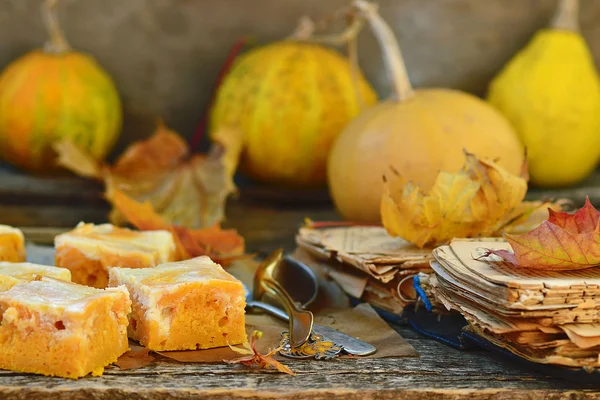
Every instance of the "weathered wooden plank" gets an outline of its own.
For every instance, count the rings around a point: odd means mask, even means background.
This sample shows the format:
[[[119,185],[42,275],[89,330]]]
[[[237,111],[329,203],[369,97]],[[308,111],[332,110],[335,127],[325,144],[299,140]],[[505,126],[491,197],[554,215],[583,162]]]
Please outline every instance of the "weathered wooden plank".
[[[190,389],[173,391],[169,389],[153,390],[148,388],[115,390],[110,388],[98,387],[84,387],[76,392],[63,393],[60,397],[56,397],[56,392],[43,389],[32,389],[7,395],[6,400],[42,400],[56,398],[76,400],[111,399],[117,400],[124,399],[155,399],[170,400],[193,399],[286,399],[295,400],[310,399],[314,400],[329,399],[362,400],[377,399],[435,400],[473,399],[478,400],[497,399],[528,400],[551,399],[549,400],[564,399],[577,400],[598,399],[597,394],[580,391],[566,391],[562,393],[555,393],[543,390],[517,391],[506,389],[494,389],[478,390],[464,389],[451,391],[432,389],[410,389],[400,392],[395,389],[361,390],[350,390],[343,388],[330,389],[325,391],[310,389],[300,391],[287,389],[270,390],[260,391],[244,389]]]
[[[25,201],[34,201],[43,199],[50,200],[79,200],[97,203],[101,201],[102,188],[101,183],[92,180],[79,178],[70,174],[59,176],[37,176],[5,168],[0,167],[0,193],[1,203],[5,204],[13,199],[20,202]]]
[[[543,376],[498,358],[494,355],[481,350],[461,351],[418,336],[404,327],[396,327],[406,337],[415,337],[407,340],[421,353],[421,358],[336,360],[324,362],[288,361],[287,364],[298,374],[294,376],[251,370],[244,367],[224,364],[181,364],[164,360],[137,370],[121,371],[116,368],[107,369],[103,377],[82,379],[75,381],[2,371],[0,375],[0,397],[8,399],[47,399],[51,398],[74,399],[110,397],[117,399],[135,397],[146,399],[230,398],[251,398],[314,399],[329,398],[352,399],[383,399],[400,397],[411,399],[525,399],[556,398],[583,399],[600,398],[599,385],[582,384]]]
[[[82,205],[78,207],[75,205],[64,204],[60,205],[51,205],[39,200],[37,205],[10,205],[0,204],[0,223],[15,226],[24,227],[28,226],[39,227],[72,227],[81,221],[97,223],[105,222],[107,217],[108,208],[104,208],[100,206],[96,207],[89,205]]]

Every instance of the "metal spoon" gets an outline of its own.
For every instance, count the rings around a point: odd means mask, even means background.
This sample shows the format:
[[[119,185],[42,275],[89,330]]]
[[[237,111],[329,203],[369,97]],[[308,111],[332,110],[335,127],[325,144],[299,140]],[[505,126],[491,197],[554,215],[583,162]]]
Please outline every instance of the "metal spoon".
[[[279,258],[279,262],[271,273],[271,277],[275,277],[277,282],[281,283],[281,288],[288,291],[290,297],[300,307],[306,307],[316,299],[318,288],[317,280],[312,270],[302,263],[290,257],[285,257],[281,261],[281,255],[274,254],[271,260]],[[317,334],[321,335],[327,340],[342,346],[346,353],[361,356],[369,355],[376,352],[376,347],[368,343],[338,331],[333,328],[316,324],[313,324],[312,331]],[[254,281],[254,299],[252,293],[246,286],[246,298],[248,307],[263,310],[285,321],[289,321],[288,314],[276,306],[257,300],[266,292],[262,287],[261,278],[265,275],[257,270]]]
[[[282,286],[273,276],[275,268],[280,264],[283,253],[281,248],[268,256],[259,266],[254,277],[254,294],[257,298],[261,298],[265,293],[270,293],[276,296],[282,303],[287,312],[289,319],[290,345],[294,348],[302,346],[307,341],[311,334],[314,320],[314,316],[310,311],[302,309],[290,296]]]
[[[288,293],[291,298],[302,308],[306,308],[316,299],[318,292],[318,284],[317,279],[313,272],[305,265],[288,256],[284,256],[282,260],[273,272],[273,277]],[[245,284],[247,307],[265,311],[283,320],[288,321],[289,319],[288,315],[278,307],[267,301],[259,301]],[[254,293],[261,293],[260,283],[255,278],[254,285]]]

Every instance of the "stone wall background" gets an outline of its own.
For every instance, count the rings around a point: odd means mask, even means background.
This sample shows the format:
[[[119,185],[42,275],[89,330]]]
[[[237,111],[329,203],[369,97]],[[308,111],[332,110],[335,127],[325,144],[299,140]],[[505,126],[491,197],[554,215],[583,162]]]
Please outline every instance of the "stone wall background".
[[[207,103],[219,70],[232,44],[242,35],[251,35],[258,43],[277,40],[291,33],[301,15],[322,16],[348,4],[347,0],[61,0],[59,14],[68,39],[74,48],[91,53],[115,79],[122,96],[126,112],[124,132],[115,152],[119,152],[129,141],[149,135],[155,116],[162,116],[168,124],[187,137],[192,135]],[[490,79],[515,52],[526,44],[533,33],[548,23],[554,11],[556,0],[379,0],[382,16],[390,23],[400,42],[413,85],[417,87],[443,86],[461,89],[480,95],[484,94]],[[40,16],[40,0],[0,0],[0,69],[27,51],[44,43],[46,35]],[[359,42],[360,64],[369,80],[383,97],[388,93],[386,78],[377,43],[369,31],[365,28]],[[583,32],[594,54],[596,61],[600,62],[600,0],[581,0],[580,20]]]

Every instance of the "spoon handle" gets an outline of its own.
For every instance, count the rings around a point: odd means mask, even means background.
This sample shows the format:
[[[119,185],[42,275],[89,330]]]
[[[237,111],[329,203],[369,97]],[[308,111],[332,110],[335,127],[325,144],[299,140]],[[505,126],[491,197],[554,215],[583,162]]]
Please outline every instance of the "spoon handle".
[[[371,344],[358,339],[329,327],[316,324],[313,324],[313,332],[322,336],[323,336],[324,340],[333,342],[337,345],[341,346],[346,353],[360,356],[364,356],[372,354],[376,352],[376,347]],[[270,304],[258,301],[247,301],[247,307],[263,310],[278,318],[285,321],[289,321],[289,318],[286,312],[277,307]]]
[[[310,311],[304,310],[299,307],[290,296],[282,285],[273,278],[273,272],[276,267],[282,260],[283,250],[279,249],[265,258],[256,271],[254,279],[255,280],[254,289],[256,298],[261,298],[264,293],[268,292],[276,296],[279,301],[284,307],[289,319],[290,345],[294,348],[299,347],[307,341],[312,331],[314,316]]]
[[[274,294],[283,305],[289,317],[290,325],[290,343],[292,347],[299,347],[307,341],[312,331],[314,318],[312,313],[310,311],[301,309],[293,300],[282,286],[272,278],[270,273],[267,273],[263,278],[262,283],[266,290]]]
[[[270,304],[258,301],[250,301],[247,303],[247,307],[259,309],[267,312],[274,316],[279,318],[285,321],[289,321],[289,317],[286,312],[279,308]]]

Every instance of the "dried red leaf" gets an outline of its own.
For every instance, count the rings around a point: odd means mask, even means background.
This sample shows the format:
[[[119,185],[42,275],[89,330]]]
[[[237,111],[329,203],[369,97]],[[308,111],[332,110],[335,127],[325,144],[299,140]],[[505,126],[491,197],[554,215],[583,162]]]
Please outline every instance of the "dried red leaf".
[[[251,367],[256,367],[262,369],[267,369],[271,367],[283,373],[291,375],[296,375],[291,369],[280,362],[272,358],[280,349],[280,348],[273,349],[264,355],[260,354],[256,348],[256,344],[258,340],[262,336],[262,332],[254,330],[250,339],[250,343],[244,343],[243,348],[229,347],[234,351],[245,355],[242,357],[231,360],[223,360],[224,362],[232,364],[239,363]]]
[[[574,214],[549,210],[549,216],[548,221],[561,228],[567,231],[575,234],[580,233],[590,232],[596,229],[598,225],[598,221],[600,220],[600,212],[598,212],[590,202],[588,197],[586,197],[585,205]]]
[[[586,197],[586,204],[574,214],[550,211],[549,218],[530,232],[520,235],[504,235],[512,248],[513,252],[502,250],[489,250],[487,255],[494,254],[517,266],[524,268],[547,270],[573,270],[589,268],[600,265],[600,214]]]

